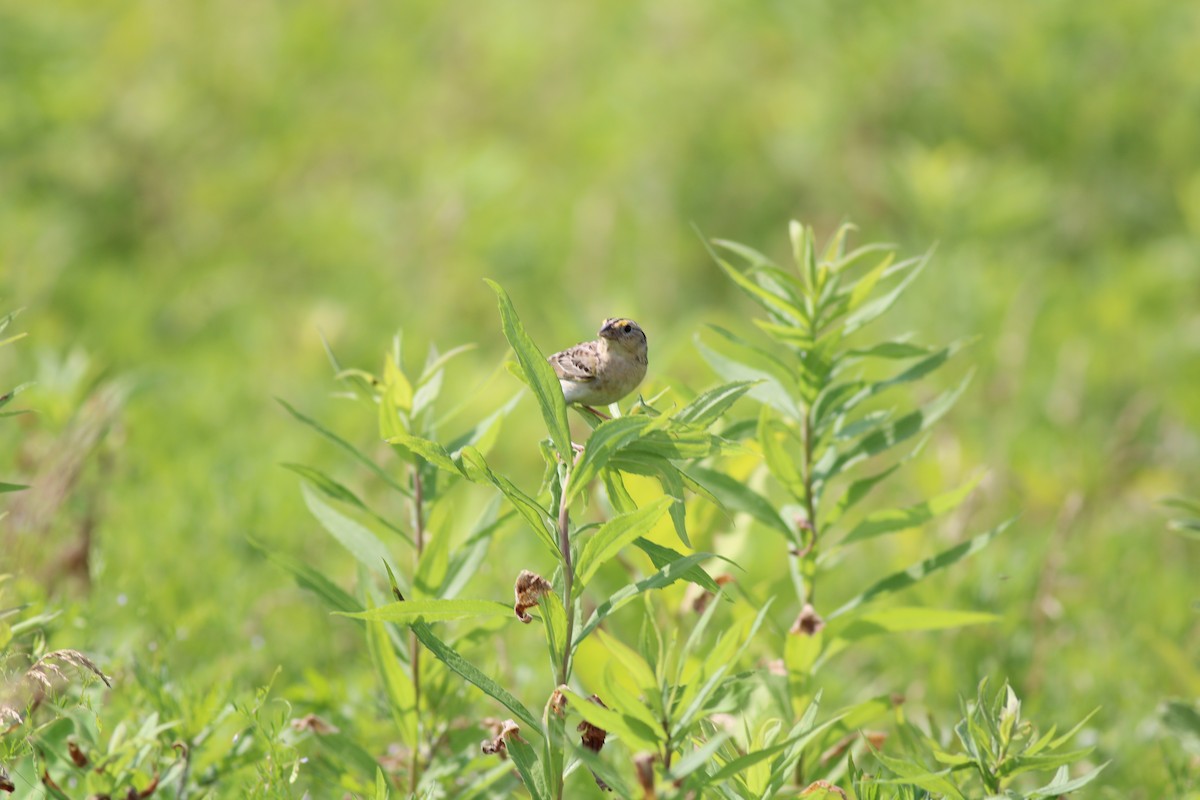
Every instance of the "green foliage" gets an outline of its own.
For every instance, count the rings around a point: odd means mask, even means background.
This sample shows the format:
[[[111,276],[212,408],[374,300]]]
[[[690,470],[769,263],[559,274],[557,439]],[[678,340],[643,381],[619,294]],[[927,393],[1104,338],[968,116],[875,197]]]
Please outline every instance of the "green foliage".
[[[861,799],[910,795],[896,792],[895,786],[923,790],[924,796],[953,798],[984,797],[1024,798],[1035,800],[1058,797],[1083,788],[1096,779],[1109,762],[1095,766],[1072,779],[1070,765],[1087,761],[1094,748],[1063,750],[1093,715],[1087,717],[1067,732],[1058,736],[1055,725],[1040,735],[1031,722],[1021,718],[1021,703],[1013,689],[1007,685],[989,700],[986,680],[980,682],[975,701],[964,704],[964,716],[953,728],[957,746],[947,746],[909,722],[903,722],[898,736],[920,751],[910,760],[873,751],[874,759],[895,778],[865,775],[861,770],[852,770],[855,791]],[[1055,771],[1052,780],[1039,786],[1025,779],[1032,773]],[[922,761],[932,761],[938,766],[929,768]]]
[[[484,275],[505,285],[532,338],[546,353],[589,336],[603,315],[632,314],[651,336],[646,396],[669,414],[710,384],[690,337],[704,323],[761,344],[730,278],[706,265],[688,224],[753,244],[786,267],[779,222],[801,213],[824,235],[846,215],[905,255],[938,242],[937,257],[885,315],[863,329],[874,381],[922,346],[978,332],[980,341],[927,377],[869,401],[912,412],[973,370],[971,382],[916,454],[838,516],[838,504],[894,465],[886,452],[827,489],[823,526],[840,536],[874,513],[916,508],[989,472],[962,504],[914,529],[825,548],[815,584],[820,615],[1020,510],[1020,521],[975,556],[855,611],[854,644],[816,674],[826,714],[877,692],[899,692],[939,716],[979,674],[1010,676],[1034,718],[1074,719],[1101,703],[1106,713],[1088,734],[1112,763],[1094,794],[1127,797],[1181,796],[1173,776],[1191,763],[1154,710],[1166,698],[1196,699],[1195,557],[1185,533],[1156,536],[1158,497],[1197,494],[1196,248],[1200,227],[1193,5],[1165,0],[1008,4],[866,3],[460,5],[255,4],[102,5],[46,0],[0,10],[0,295],[30,331],[33,345],[0,348],[1,393],[28,379],[36,382],[2,409],[34,412],[0,422],[0,481],[33,489],[0,494],[6,538],[35,498],[57,493],[38,471],[92,405],[69,386],[85,347],[91,380],[118,374],[134,388],[115,428],[52,520],[54,537],[0,542],[0,567],[47,586],[11,589],[9,606],[47,599],[61,622],[44,628],[50,649],[80,648],[119,680],[105,705],[136,704],[140,692],[121,677],[153,651],[179,693],[229,683],[223,697],[244,696],[282,665],[275,691],[371,747],[390,776],[403,758],[364,640],[367,623],[334,616],[245,544],[248,535],[330,597],[328,609],[362,610],[364,582],[376,586],[375,606],[390,600],[378,563],[365,569],[315,522],[280,461],[320,466],[368,506],[318,496],[388,545],[399,584],[417,581],[401,531],[410,534],[407,468],[378,441],[378,412],[323,391],[322,337],[351,365],[372,365],[381,338],[403,325],[409,354],[423,355],[426,341],[480,342],[448,371],[440,396],[462,410],[433,438],[441,443],[494,411],[515,384],[490,370],[505,346]],[[756,667],[815,643],[783,635],[800,602],[783,550],[787,534],[695,494],[670,507],[671,523],[597,571],[582,594],[580,618],[687,554],[677,528],[707,557],[691,564],[690,578],[730,597],[715,626],[777,597],[746,662]],[[433,596],[508,601],[512,576],[500,565],[531,566],[552,579],[557,549],[503,498],[481,568],[438,582],[498,489],[459,481],[447,555],[430,557],[420,581]],[[742,399],[710,430],[749,448],[700,465],[746,483],[791,526],[786,475],[786,459],[757,440],[758,417]],[[428,623],[536,709],[544,674],[523,669],[542,628],[508,625],[479,650],[454,635],[484,620]],[[527,391],[483,464],[540,503],[540,408]],[[604,490],[582,490],[571,515],[586,527],[655,499],[658,477],[602,475]],[[691,583],[671,580],[649,591],[665,631],[690,629]],[[295,423],[270,397],[285,396],[376,464],[382,475]],[[947,632],[902,633],[920,608],[996,621]],[[645,591],[604,617],[604,629],[635,643]],[[55,567],[90,528],[86,584]],[[511,764],[489,758],[486,774],[501,773],[477,798],[511,789]],[[310,784],[304,767],[295,791],[340,796],[351,789]],[[371,796],[373,767],[352,792]],[[423,364],[406,370],[414,396]],[[829,640],[843,616],[812,637]]]

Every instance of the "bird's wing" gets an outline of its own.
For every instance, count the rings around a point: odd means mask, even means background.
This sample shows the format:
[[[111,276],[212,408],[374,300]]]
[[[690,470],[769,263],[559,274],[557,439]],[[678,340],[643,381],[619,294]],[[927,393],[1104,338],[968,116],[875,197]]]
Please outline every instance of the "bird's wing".
[[[594,348],[585,343],[551,355],[548,359],[560,379],[572,382],[585,383],[595,379],[599,362],[598,355]]]

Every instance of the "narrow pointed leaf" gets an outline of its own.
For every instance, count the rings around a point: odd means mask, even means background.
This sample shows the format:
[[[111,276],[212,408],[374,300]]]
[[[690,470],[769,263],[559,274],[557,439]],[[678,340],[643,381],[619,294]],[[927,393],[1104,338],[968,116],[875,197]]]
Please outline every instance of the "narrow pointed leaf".
[[[520,733],[515,737],[511,737],[506,740],[506,749],[532,800],[550,800],[550,796],[542,779],[542,769],[536,751],[530,743],[519,737]]]
[[[518,362],[537,401],[550,436],[559,455],[568,462],[573,456],[565,401],[559,381],[553,368],[524,329],[505,290],[494,281],[486,280],[496,294],[500,310],[504,335],[513,349]]]
[[[891,607],[859,613],[852,612],[831,622],[824,633],[848,641],[856,641],[878,634],[946,629],[993,623],[999,620],[998,616],[990,613],[920,607]]]
[[[959,506],[979,484],[983,477],[982,472],[959,488],[930,499],[930,500],[901,509],[895,509],[875,512],[862,519],[839,543],[845,545],[917,527]]]
[[[420,621],[430,622],[485,617],[500,617],[507,618],[513,616],[512,607],[506,604],[492,601],[460,599],[448,600],[438,599],[400,601],[352,613],[339,613],[343,616],[361,619],[394,622],[400,624],[411,625]]]
[[[410,747],[419,746],[418,731],[418,719],[419,711],[416,706],[416,695],[410,678],[405,672],[396,654],[383,621],[369,619],[366,624],[368,647],[383,686],[393,718],[405,744]]]
[[[682,557],[672,561],[650,576],[639,581],[627,585],[613,594],[604,602],[599,605],[578,632],[572,646],[577,647],[579,643],[607,617],[641,593],[669,585],[677,580],[684,579],[688,571],[703,561],[713,557],[711,554],[701,552]]]
[[[687,475],[698,482],[714,495],[728,511],[746,513],[756,520],[781,533],[791,541],[794,537],[793,532],[780,516],[770,502],[744,484],[724,473],[697,466],[689,468]]]
[[[572,470],[567,487],[567,502],[571,501],[591,481],[616,453],[629,443],[640,437],[647,428],[655,424],[655,420],[646,416],[628,416],[604,421],[592,432],[584,446],[584,450]],[[668,418],[663,417],[658,425],[666,424]]]
[[[307,484],[301,484],[306,505],[321,524],[358,562],[375,574],[383,575],[381,565],[391,557],[389,550],[373,532],[353,519],[341,513],[328,504]]]
[[[734,381],[709,390],[698,396],[673,416],[676,421],[704,427],[708,427],[723,415],[733,404],[754,387],[755,383],[751,381]]]
[[[427,623],[419,622],[411,626],[418,639],[430,652],[450,669],[510,710],[522,724],[522,731],[530,731],[540,736],[540,724],[537,718],[521,703],[497,682],[468,661],[435,635]]]
[[[634,540],[634,545],[643,551],[650,559],[654,566],[661,570],[685,558],[683,554],[673,549],[644,538]],[[720,591],[720,587],[707,572],[698,565],[691,565],[679,572],[676,577],[697,585],[714,594]]]
[[[325,438],[337,445],[369,469],[389,486],[407,497],[411,497],[411,491],[397,481],[385,470],[380,467],[375,461],[368,457],[344,439],[315,420],[303,414],[282,399],[275,399],[297,420],[316,431]]]
[[[828,615],[826,620],[830,621],[866,603],[885,595],[904,589],[982,549],[1007,528],[1014,521],[1010,519],[989,531],[952,547],[934,556],[914,564],[907,569],[893,574],[881,580]]]
[[[657,524],[673,501],[671,497],[661,497],[635,511],[615,517],[600,527],[584,546],[576,567],[576,593],[580,592],[604,563],[618,554],[620,550],[648,532]]]
[[[356,612],[361,610],[361,604],[353,597],[327,578],[322,572],[308,565],[276,552],[256,539],[248,538],[249,543],[271,561],[292,575],[298,586],[311,592],[323,600],[332,610],[343,612]]]

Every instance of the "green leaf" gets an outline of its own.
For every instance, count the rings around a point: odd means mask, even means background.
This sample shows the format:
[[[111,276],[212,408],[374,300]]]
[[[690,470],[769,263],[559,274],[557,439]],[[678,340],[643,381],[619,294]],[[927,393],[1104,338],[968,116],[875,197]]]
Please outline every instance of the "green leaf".
[[[1093,781],[1112,761],[1106,761],[1088,773],[1075,779],[1071,779],[1069,769],[1065,766],[1060,768],[1052,781],[1044,786],[1034,790],[1026,796],[1030,800],[1040,800],[1044,798],[1056,798],[1084,787]]]
[[[799,752],[812,740],[841,719],[841,714],[813,728],[810,720],[807,724],[797,725],[791,732],[791,736],[785,740],[758,750],[751,751],[728,762],[705,779],[704,785],[720,784],[752,766],[785,750],[794,748]],[[815,713],[815,705],[810,707]]]
[[[275,399],[297,420],[316,431],[325,438],[337,445],[369,469],[389,486],[399,492],[406,497],[411,497],[411,491],[393,478],[390,474],[348,442],[313,419],[299,412],[284,400],[277,398]]]
[[[386,439],[388,443],[402,446],[435,466],[456,476],[465,476],[465,471],[446,450],[442,445],[432,441],[405,433],[398,433]]]
[[[863,358],[878,358],[894,360],[903,360],[925,356],[931,354],[931,348],[902,341],[890,341],[876,344],[868,347],[851,349],[847,352],[847,356]]]
[[[717,733],[696,749],[682,757],[671,769],[668,774],[668,779],[676,782],[681,781],[700,768],[707,766],[710,759],[725,743],[731,737],[727,733]]]
[[[386,694],[392,715],[404,743],[410,747],[420,746],[418,730],[418,710],[414,687],[411,678],[404,670],[391,642],[383,621],[369,618],[366,623],[368,648]],[[375,610],[369,606],[368,611]]]
[[[643,551],[651,560],[655,567],[664,569],[671,564],[684,558],[683,554],[673,549],[644,538],[640,538],[634,541],[634,545]],[[697,585],[714,594],[720,591],[720,587],[699,565],[693,565],[680,572],[677,577]]]
[[[1061,753],[1031,756],[1023,755],[1016,755],[1002,762],[996,773],[1005,778],[1029,772],[1056,769],[1085,759],[1094,751],[1094,747],[1080,749]]]
[[[763,404],[758,423],[758,441],[768,468],[772,475],[797,501],[803,501],[806,493],[806,488],[800,465],[795,460],[802,455],[802,444],[791,429],[781,421],[773,418],[771,407]],[[784,443],[791,443],[795,445],[795,452],[789,452]]]
[[[340,613],[340,615],[361,619],[391,622],[408,625],[423,621],[427,622],[453,620],[483,617],[509,617],[513,616],[512,607],[495,601],[458,599],[449,600],[440,599],[399,601],[353,613]]]
[[[1200,538],[1200,518],[1187,518],[1169,521],[1167,525],[1168,529],[1189,538]]]
[[[448,362],[459,355],[476,349],[477,345],[473,343],[468,343],[452,348],[439,356],[435,348],[431,345],[426,364],[418,381],[419,386],[429,383],[437,374],[441,372]]]
[[[713,557],[710,553],[696,553],[676,559],[668,563],[649,577],[623,587],[598,606],[578,632],[572,646],[577,648],[579,643],[607,617],[638,595],[647,591],[664,587],[686,576],[688,572],[701,562]],[[720,588],[713,582],[714,590]]]
[[[667,418],[659,418],[660,422],[646,416],[627,416],[604,421],[594,429],[585,444],[584,448],[571,472],[566,491],[568,503],[595,478],[612,457],[626,445],[640,437],[648,427],[666,424]]]
[[[486,280],[497,296],[502,320],[502,329],[506,338],[513,349],[518,362],[537,401],[551,439],[561,458],[569,463],[573,456],[565,401],[559,380],[553,368],[524,329],[507,294],[501,286],[494,281]]]
[[[17,386],[0,396],[0,408],[2,408],[18,395],[35,384],[31,382],[26,382]],[[12,412],[15,413],[25,413],[24,411]]]
[[[911,785],[949,797],[966,800],[965,796],[948,777],[952,771],[948,769],[940,772],[931,772],[923,765],[884,755],[880,751],[872,749],[872,753],[879,762],[899,776],[900,780],[884,780],[879,783]]]
[[[700,352],[713,369],[727,381],[747,381],[756,383],[749,391],[749,395],[760,402],[768,404],[786,416],[798,418],[803,415],[795,400],[801,393],[795,374],[791,369],[765,350],[749,344],[721,328],[710,326],[719,336],[707,343],[697,335],[695,341]]]
[[[815,483],[822,485],[831,478],[845,471],[858,462],[879,454],[927,429],[938,421],[953,405],[971,380],[972,374],[968,374],[958,386],[942,394],[926,405],[884,426],[865,436],[840,455],[829,465],[818,470],[818,477]]]
[[[1160,503],[1164,506],[1192,514],[1200,516],[1200,501],[1195,501],[1188,498],[1175,496],[1163,499]]]
[[[767,290],[748,277],[724,259],[706,242],[706,246],[710,255],[726,275],[742,290],[765,309],[797,326],[805,324],[807,315],[790,297]]]
[[[30,488],[28,485],[15,484],[4,482],[0,482],[0,493],[6,493],[24,490]]]
[[[390,794],[389,787],[382,769],[377,767],[375,777],[375,789],[374,800],[389,800]]]
[[[1010,519],[989,531],[952,547],[934,556],[914,564],[907,569],[893,574],[879,581],[863,592],[845,603],[826,617],[827,622],[881,596],[899,591],[915,584],[937,571],[943,569],[980,550],[1011,525],[1014,520]]]
[[[922,271],[932,255],[932,250],[917,259],[909,259],[894,266],[888,272],[893,274],[902,269],[908,269],[908,272],[890,292],[866,304],[848,316],[843,324],[843,334],[847,336],[873,321],[890,309],[901,295]]]
[[[878,634],[954,628],[995,622],[1000,619],[997,615],[983,612],[938,609],[926,607],[891,607],[859,613],[851,612],[831,623],[824,633],[828,636],[834,636],[849,641],[855,641]]]
[[[506,749],[522,781],[533,800],[549,800],[550,796],[541,778],[542,772],[541,766],[535,749],[518,734],[506,737]]]
[[[427,623],[417,622],[412,625],[412,629],[420,642],[437,658],[450,669],[510,710],[527,730],[540,733],[540,724],[537,718],[496,681],[484,673],[437,637]]]
[[[549,512],[504,477],[492,471],[480,453],[474,447],[464,447],[461,457],[468,476],[472,481],[490,483],[506,497],[515,509],[528,523],[537,535],[539,541],[558,561],[562,558],[556,539],[549,526],[553,524]]]
[[[673,501],[671,497],[661,497],[635,511],[615,517],[600,527],[584,546],[576,566],[575,595],[579,594],[602,564],[614,557],[626,546],[650,531],[659,521]]]
[[[498,514],[499,505],[502,501],[501,496],[497,495],[488,503],[471,533],[464,542],[453,549],[443,582],[437,592],[437,596],[445,598],[453,598],[463,589],[482,563],[487,553],[491,540],[498,529],[512,517],[513,511]]]
[[[356,612],[361,610],[361,604],[352,596],[331,581],[321,572],[305,564],[273,551],[266,545],[253,538],[247,537],[249,544],[277,565],[292,575],[298,585],[318,596],[333,610],[344,612]]]
[[[862,306],[894,259],[894,253],[888,253],[874,268],[869,271],[850,288],[850,293],[847,303],[847,312],[852,313]]]
[[[1189,734],[1200,739],[1200,709],[1195,704],[1179,700],[1170,700],[1165,703],[1159,713],[1164,724],[1168,727],[1177,732]]]
[[[601,779],[608,785],[616,798],[630,798],[636,796],[629,788],[620,774],[597,754],[585,748],[575,741],[571,741],[570,745],[574,754],[593,774]]]
[[[706,488],[728,511],[746,513],[756,520],[784,535],[791,542],[795,537],[791,529],[783,520],[770,502],[741,482],[724,473],[702,467],[696,466],[689,469],[686,474]]]
[[[617,734],[632,747],[643,750],[657,750],[664,735],[661,730],[652,728],[640,719],[598,705],[568,689],[563,691],[570,701],[569,708],[591,724],[608,732]]]
[[[282,466],[300,476],[311,484],[315,488],[331,499],[352,506],[369,515],[377,522],[396,533],[411,545],[412,540],[405,531],[371,509],[350,489],[316,469],[299,464],[285,463]]]
[[[317,493],[306,483],[301,486],[306,505],[321,524],[358,562],[381,577],[383,573],[381,565],[391,557],[387,548],[373,532],[351,518],[344,515],[323,501]]]
[[[707,428],[723,415],[733,404],[757,384],[751,381],[734,381],[709,390],[698,396],[673,416],[675,421]]]
[[[979,484],[984,474],[980,473],[959,488],[918,504],[901,509],[896,509],[874,512],[863,519],[842,538],[839,544],[845,545],[916,527],[959,506]]]

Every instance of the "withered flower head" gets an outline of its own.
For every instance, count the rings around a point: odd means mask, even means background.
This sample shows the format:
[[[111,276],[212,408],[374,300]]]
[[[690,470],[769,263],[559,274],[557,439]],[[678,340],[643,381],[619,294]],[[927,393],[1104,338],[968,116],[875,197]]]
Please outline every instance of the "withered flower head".
[[[507,758],[507,739],[521,741],[519,734],[519,726],[511,719],[507,719],[498,724],[494,719],[491,726],[496,733],[495,738],[491,740],[486,740],[481,743],[481,749],[484,754],[491,755],[497,755],[503,758]]]
[[[811,636],[822,630],[825,626],[825,622],[816,612],[812,604],[806,603],[788,632],[791,634],[803,634],[807,636]]]
[[[656,800],[654,769],[653,766],[656,759],[655,753],[643,752],[634,757],[634,764],[639,785],[643,792],[643,800]]]
[[[528,570],[522,570],[516,581],[515,588],[515,600],[514,611],[521,622],[528,624],[532,621],[532,617],[526,613],[528,609],[537,604],[538,600],[547,593],[551,591],[551,585],[538,574]]]
[[[296,732],[311,731],[318,735],[336,734],[340,731],[336,726],[314,714],[311,713],[299,718],[295,718],[290,721],[290,725]]]
[[[607,732],[603,729],[596,726],[584,720],[577,727],[577,731],[581,732],[581,745],[595,753],[599,753],[605,743]],[[603,791],[613,791],[593,770],[593,776],[599,788]],[[597,695],[593,694],[589,699],[593,703],[603,708],[608,708]]]
[[[604,745],[607,733],[606,731],[584,720],[577,727],[577,731],[582,732],[581,744],[588,749],[598,753]],[[597,695],[593,694],[589,699],[593,703],[603,708],[608,708]]]
[[[549,704],[551,711],[556,715],[560,717],[564,715],[567,704],[567,699],[564,690],[569,687],[562,685],[555,689],[551,697]]]

